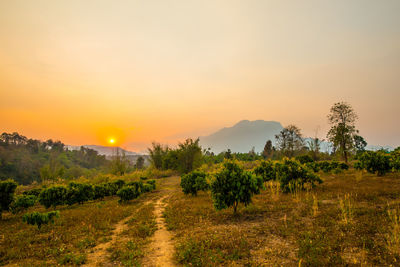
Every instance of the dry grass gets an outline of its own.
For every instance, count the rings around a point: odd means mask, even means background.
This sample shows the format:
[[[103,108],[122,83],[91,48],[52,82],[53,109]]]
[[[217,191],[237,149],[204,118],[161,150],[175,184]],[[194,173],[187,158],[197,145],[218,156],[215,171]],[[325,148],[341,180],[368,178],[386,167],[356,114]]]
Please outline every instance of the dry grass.
[[[394,253],[398,247],[395,239],[389,242],[388,237],[398,236],[398,218],[387,210],[399,209],[400,185],[400,176],[396,174],[380,177],[364,173],[361,180],[355,182],[356,172],[351,171],[340,174],[324,175],[324,183],[308,192],[295,190],[293,194],[276,194],[270,186],[260,194],[254,197],[253,203],[247,207],[240,206],[238,216],[234,216],[231,209],[218,212],[214,210],[209,193],[200,193],[197,197],[185,196],[179,191],[170,201],[166,213],[166,222],[175,235],[176,245],[176,260],[183,265],[202,266],[282,266],[316,266],[372,266],[382,266],[397,265],[400,259],[398,254]],[[348,223],[343,223],[344,213]],[[388,207],[387,202],[393,203]],[[343,206],[339,205],[342,199]]]

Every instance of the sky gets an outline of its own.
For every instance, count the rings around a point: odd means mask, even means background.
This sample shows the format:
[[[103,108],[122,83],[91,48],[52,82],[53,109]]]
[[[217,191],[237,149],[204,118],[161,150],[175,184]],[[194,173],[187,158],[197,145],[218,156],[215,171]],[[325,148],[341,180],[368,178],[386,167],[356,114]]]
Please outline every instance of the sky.
[[[186,137],[204,136],[244,119],[280,121],[283,125],[294,124],[301,128],[303,135],[325,137],[329,128],[327,117],[330,107],[336,102],[345,101],[352,105],[358,115],[357,128],[369,144],[400,146],[400,1],[394,0],[316,0],[236,1],[148,0],[144,1],[16,0],[0,0],[0,132],[18,132],[29,137],[44,140],[51,138],[72,145],[94,144],[107,145],[110,138],[115,138],[115,144],[134,151],[143,151],[152,140],[172,144]]]

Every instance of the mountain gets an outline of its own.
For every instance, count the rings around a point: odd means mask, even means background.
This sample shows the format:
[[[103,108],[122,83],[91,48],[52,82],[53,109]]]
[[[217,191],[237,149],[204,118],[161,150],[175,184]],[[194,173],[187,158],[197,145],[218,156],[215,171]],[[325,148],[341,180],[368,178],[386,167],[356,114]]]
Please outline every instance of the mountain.
[[[138,153],[122,149],[123,148],[117,147],[113,147],[94,145],[83,145],[83,147],[88,148],[95,150],[101,155],[110,156],[115,155],[117,150],[121,153],[124,152],[126,156],[129,156],[138,155]],[[73,146],[67,145],[67,148],[70,150],[80,150],[80,146]]]
[[[274,145],[275,141],[275,135],[279,133],[283,128],[281,123],[274,121],[254,120],[256,121],[243,120],[231,127],[226,127],[210,135],[206,136],[200,137],[200,144],[205,148],[210,148],[214,153],[218,153],[225,151],[229,148],[233,152],[237,152],[248,153],[254,146],[257,153],[263,151],[266,141],[270,139]]]

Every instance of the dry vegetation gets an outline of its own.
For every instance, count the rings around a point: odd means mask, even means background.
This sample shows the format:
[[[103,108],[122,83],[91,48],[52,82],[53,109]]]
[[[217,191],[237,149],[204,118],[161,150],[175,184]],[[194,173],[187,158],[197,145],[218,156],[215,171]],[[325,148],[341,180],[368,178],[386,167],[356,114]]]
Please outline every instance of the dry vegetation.
[[[393,174],[382,177],[366,174],[360,179],[358,173],[350,171],[342,174],[323,176],[324,183],[311,191],[292,194],[277,193],[272,184],[267,184],[268,189],[253,198],[253,203],[246,208],[242,206],[237,216],[233,215],[232,210],[215,211],[208,193],[201,192],[197,197],[185,196],[180,191],[170,200],[166,215],[168,225],[176,237],[176,259],[182,265],[207,266],[233,265],[246,266],[312,266],[377,265],[382,266],[397,265],[400,258],[398,211],[400,207],[400,178],[398,174]]]
[[[238,215],[233,215],[232,209],[216,211],[213,206],[208,192],[199,192],[197,196],[184,196],[179,185],[179,179],[171,177],[157,180],[157,190],[123,205],[119,204],[116,197],[110,197],[100,201],[91,201],[82,205],[64,206],[59,208],[61,215],[53,224],[45,225],[39,230],[35,227],[23,223],[20,215],[6,214],[0,222],[0,265],[34,266],[55,265],[79,265],[87,262],[88,256],[96,245],[109,241],[114,224],[129,216],[133,216],[127,223],[126,229],[107,250],[106,260],[110,265],[129,266],[146,265],[153,254],[148,248],[152,236],[157,229],[154,213],[154,202],[162,196],[168,195],[165,217],[168,228],[172,234],[175,247],[175,260],[177,265],[200,266],[369,266],[396,266],[400,259],[400,220],[400,185],[399,174],[392,174],[381,177],[363,173],[361,179],[359,173],[352,170],[341,174],[323,175],[324,183],[311,190],[286,194],[279,192],[278,187],[272,182],[266,183],[266,190],[253,198],[253,203],[247,207],[239,206]],[[44,211],[43,207],[37,205],[29,210]]]

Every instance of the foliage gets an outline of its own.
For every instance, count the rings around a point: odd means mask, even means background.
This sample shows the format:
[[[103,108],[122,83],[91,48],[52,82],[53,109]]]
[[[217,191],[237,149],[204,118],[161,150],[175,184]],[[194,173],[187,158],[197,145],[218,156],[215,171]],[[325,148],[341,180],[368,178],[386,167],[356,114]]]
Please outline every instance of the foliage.
[[[299,155],[294,158],[302,164],[311,163],[309,162],[314,162],[313,156],[312,158],[310,155],[306,154],[303,155]]]
[[[333,161],[319,161],[317,162],[311,162],[305,163],[306,166],[315,172],[323,171],[325,173],[331,173],[331,172],[335,173],[339,173],[345,170],[347,170],[349,169],[349,165],[343,162]]]
[[[348,162],[348,157],[350,152],[354,146],[354,137],[358,132],[355,127],[355,123],[357,116],[355,112],[351,106],[347,103],[343,102],[338,102],[333,105],[330,110],[330,114],[328,116],[328,120],[331,125],[331,129],[329,131],[327,135],[328,140],[332,143],[334,147],[334,151],[338,151],[343,157],[346,163]]]
[[[377,173],[378,176],[382,176],[391,171],[392,168],[391,163],[391,155],[383,151],[377,151],[375,152],[371,151],[367,151],[358,156],[359,163],[355,166],[359,169],[364,169],[371,173]]]
[[[48,140],[44,142],[38,140],[30,139],[17,133],[4,133],[0,135],[0,181],[11,177],[21,184],[28,184],[34,181],[47,180],[54,180],[58,178],[67,178],[65,179],[77,178],[83,175],[90,175],[104,168],[108,165],[108,161],[96,151],[88,148],[82,147],[78,150],[68,150],[62,142],[58,141]]]
[[[272,145],[272,141],[270,140],[268,140],[265,145],[263,150],[262,155],[265,158],[263,159],[271,158],[273,153],[274,147]]]
[[[290,192],[290,188],[295,184],[303,189],[305,184],[309,184],[313,187],[315,186],[315,182],[322,183],[322,180],[311,170],[304,165],[297,161],[286,158],[284,158],[282,162],[278,162],[275,164],[276,178],[280,183],[281,188],[283,192]]]
[[[119,202],[126,202],[128,201],[136,198],[139,197],[139,196],[141,192],[137,190],[139,189],[138,188],[134,186],[125,186],[118,190],[117,194],[120,198]]]
[[[130,164],[128,159],[127,159],[125,154],[123,150],[121,153],[119,148],[116,149],[116,154],[112,156],[111,165],[111,173],[115,175],[123,175],[127,172],[129,165]]]
[[[77,203],[81,204],[94,198],[94,190],[92,185],[84,183],[78,183],[72,182],[68,184],[68,188],[66,196],[65,195],[66,204],[71,205]]]
[[[67,195],[68,190],[67,187],[63,186],[59,185],[61,186],[52,186],[48,188],[46,188],[40,193],[39,198],[38,200],[41,205],[45,206],[45,208],[50,208],[52,205],[55,209],[56,206],[65,204],[65,202]]]
[[[148,184],[152,185],[154,191],[156,188],[156,180],[152,179],[153,180],[148,180],[147,183]]]
[[[3,211],[8,211],[10,207],[10,204],[13,202],[15,189],[17,188],[17,184],[15,181],[11,180],[7,180],[5,181],[0,181],[0,218]]]
[[[264,182],[266,182],[271,180],[275,180],[276,178],[274,164],[271,160],[266,160],[268,161],[261,161],[261,164],[254,169],[254,173],[259,176],[261,176]]]
[[[35,212],[25,214],[22,218],[23,222],[25,222],[28,224],[33,225],[37,225],[38,229],[40,229],[43,224],[48,224],[49,222],[54,223],[54,218],[57,217],[58,219],[59,215],[59,211],[53,211],[45,213]]]
[[[27,209],[35,205],[37,198],[36,196],[32,195],[20,195],[15,198],[10,207],[13,214],[15,214],[22,211]]]
[[[208,190],[209,186],[206,179],[208,175],[204,172],[200,171],[194,171],[192,172],[182,176],[180,184],[185,195],[186,194],[190,194],[194,196],[196,196],[198,191],[204,191]]]
[[[293,125],[288,125],[288,126],[281,130],[279,134],[275,135],[276,143],[277,147],[281,152],[284,156],[290,157],[294,156],[296,152],[300,151],[303,147],[303,142],[302,135],[300,130],[297,126]]]
[[[22,192],[24,193],[21,194],[26,195],[32,195],[38,197],[43,189],[44,188],[35,188],[33,189]]]
[[[252,174],[251,172],[245,171],[234,161],[226,160],[221,171],[215,174],[215,178],[211,184],[211,191],[214,204],[214,207],[218,210],[224,209],[232,206],[236,214],[238,204],[242,203],[246,206],[251,203],[252,196],[259,193],[262,186],[262,178]]]

